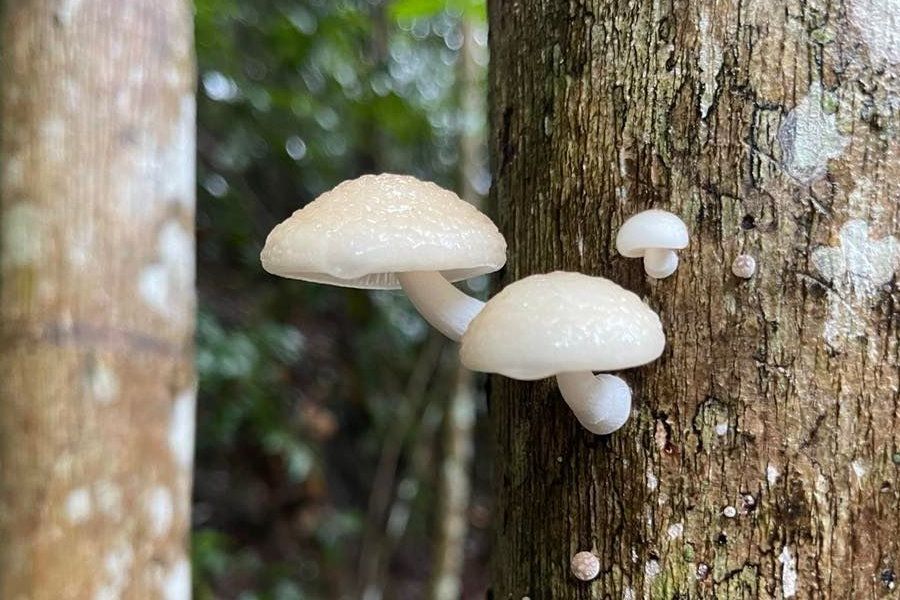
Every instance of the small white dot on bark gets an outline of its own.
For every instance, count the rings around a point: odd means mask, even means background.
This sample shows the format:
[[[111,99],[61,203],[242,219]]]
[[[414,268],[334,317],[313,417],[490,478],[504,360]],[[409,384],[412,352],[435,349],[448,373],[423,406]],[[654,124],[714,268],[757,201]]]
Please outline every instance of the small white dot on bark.
[[[654,559],[650,559],[645,565],[644,572],[645,572],[645,576],[649,583],[650,583],[661,573],[662,569],[659,561]]]
[[[118,379],[114,371],[102,360],[98,360],[97,362],[89,366],[85,378],[86,387],[88,392],[93,398],[97,402],[101,404],[110,404],[116,399],[119,389]]]
[[[146,495],[144,499],[144,509],[147,516],[152,534],[157,537],[163,536],[169,532],[174,518],[174,504],[171,492],[166,488],[162,486],[154,486]]]
[[[137,286],[140,297],[149,307],[165,317],[176,319],[183,319],[193,315],[192,302],[185,302],[185,297],[193,297],[194,289],[194,236],[178,220],[170,220],[161,227],[157,242],[158,254],[158,261],[148,265],[140,272]],[[191,307],[189,311],[185,313],[185,307]]]
[[[658,484],[658,479],[648,466],[646,473],[646,481],[648,490],[653,491],[657,490]]]
[[[682,523],[674,523],[668,527],[667,532],[668,537],[673,540],[679,538],[683,535],[683,529],[684,527]]]
[[[81,487],[71,491],[65,501],[65,510],[68,521],[73,524],[80,524],[90,518],[92,511],[92,505],[91,498],[88,488]]]
[[[129,579],[129,575],[134,561],[134,549],[124,540],[116,543],[104,557],[104,566],[107,578],[105,583],[94,593],[94,600],[115,600],[119,599]]]
[[[777,481],[780,476],[780,473],[776,467],[772,464],[768,464],[766,468],[766,478],[769,485],[774,485]]]
[[[169,448],[179,466],[187,471],[191,468],[193,461],[195,433],[195,421],[196,393],[195,388],[192,387],[181,392],[174,401],[168,435],[168,442]]]
[[[733,518],[736,516],[737,512],[736,508],[733,506],[726,506],[723,510],[723,515],[727,518]]]
[[[785,544],[779,557],[779,562],[783,565],[782,572],[782,592],[784,598],[790,598],[796,596],[797,586],[797,579],[796,562],[788,546]]]
[[[179,558],[165,573],[160,584],[160,589],[162,600],[189,600],[191,592],[191,570],[190,565],[186,558]]]

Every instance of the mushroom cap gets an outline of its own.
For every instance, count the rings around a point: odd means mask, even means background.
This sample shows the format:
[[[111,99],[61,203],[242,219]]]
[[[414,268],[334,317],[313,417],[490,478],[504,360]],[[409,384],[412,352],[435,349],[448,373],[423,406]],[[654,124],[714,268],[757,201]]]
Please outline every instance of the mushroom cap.
[[[569,272],[558,272],[530,276],[509,285],[490,300],[470,324],[461,341],[461,360],[466,367],[478,371],[498,373],[520,380],[536,380],[562,372],[619,370],[644,364],[660,357],[665,345],[665,337],[658,315],[642,302],[638,296],[607,279]]]
[[[570,568],[574,576],[581,581],[590,581],[598,576],[600,569],[600,563],[598,558],[590,551],[582,551],[574,555],[570,561]]]
[[[394,273],[417,271],[439,271],[450,281],[458,281],[499,270],[506,262],[506,242],[492,221],[484,214],[452,192],[410,176],[390,174],[364,176],[344,182],[295,212],[271,231],[261,254],[262,267],[270,273],[284,277],[347,287],[375,289],[393,289],[401,287]]]
[[[676,215],[668,211],[652,209],[637,214],[627,219],[618,232],[616,240],[616,246],[619,253],[624,256],[633,258],[643,256],[646,249],[650,248],[683,249],[689,244],[689,234],[685,223]]]

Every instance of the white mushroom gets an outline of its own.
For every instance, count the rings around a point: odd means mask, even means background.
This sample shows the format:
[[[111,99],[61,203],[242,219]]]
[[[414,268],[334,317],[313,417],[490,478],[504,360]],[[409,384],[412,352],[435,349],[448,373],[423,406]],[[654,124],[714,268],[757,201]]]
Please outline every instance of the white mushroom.
[[[582,581],[589,581],[596,578],[600,570],[600,563],[598,558],[592,553],[588,551],[577,552],[571,559],[570,564],[571,571],[576,578]]]
[[[732,264],[732,273],[737,277],[745,279],[749,279],[756,273],[756,260],[752,255],[742,254],[735,258]]]
[[[624,256],[634,258],[643,257],[645,270],[650,277],[660,279],[670,276],[677,268],[679,260],[675,250],[683,249],[688,245],[689,237],[686,225],[678,216],[666,211],[654,209],[642,212],[629,218],[622,226],[617,234],[616,245],[618,252]]]
[[[534,380],[556,375],[561,394],[583,426],[595,434],[609,434],[621,427],[629,419],[632,393],[624,381],[612,375],[594,375],[592,371],[606,371],[630,368],[653,361],[661,355],[665,345],[665,336],[658,316],[633,293],[606,279],[568,272],[554,272],[547,274],[530,276],[509,285],[488,302],[471,324],[462,339],[461,358],[464,365],[473,370],[496,373],[520,380]]]
[[[365,176],[342,183],[299,210],[271,231],[261,255],[262,266],[269,272],[284,277],[348,287],[372,289],[403,289],[426,320],[451,339],[458,340],[484,303],[457,290],[451,283],[499,270],[506,262],[506,242],[489,218],[452,192],[410,176],[382,174]]]

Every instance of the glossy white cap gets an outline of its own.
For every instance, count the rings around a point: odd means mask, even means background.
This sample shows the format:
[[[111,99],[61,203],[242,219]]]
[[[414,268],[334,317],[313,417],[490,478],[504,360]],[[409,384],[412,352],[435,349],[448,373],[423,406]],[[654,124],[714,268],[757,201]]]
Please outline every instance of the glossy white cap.
[[[676,215],[665,210],[652,209],[640,213],[629,218],[619,229],[616,240],[616,248],[621,255],[632,258],[644,256],[646,249],[659,249],[676,250],[686,248],[689,242],[689,234],[685,223]]]
[[[659,358],[665,346],[665,337],[658,315],[643,303],[637,295],[604,278],[560,271],[547,274],[530,276],[509,285],[495,296],[473,320],[462,338],[461,357],[463,364],[471,370],[496,373],[523,380],[534,380],[565,372],[619,370],[644,364]]]
[[[284,277],[348,287],[379,289],[394,289],[400,287],[395,272],[438,271],[449,281],[458,281],[500,269],[506,262],[506,242],[492,221],[485,215],[453,193],[434,184],[403,175],[382,174],[365,176],[344,182],[320,196],[273,229],[269,235],[261,255],[262,267],[270,273]]]

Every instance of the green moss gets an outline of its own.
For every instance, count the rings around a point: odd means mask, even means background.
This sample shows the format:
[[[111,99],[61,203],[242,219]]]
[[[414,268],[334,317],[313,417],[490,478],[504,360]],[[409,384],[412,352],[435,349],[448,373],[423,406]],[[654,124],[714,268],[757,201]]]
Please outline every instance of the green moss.
[[[831,43],[834,39],[834,32],[827,28],[822,28],[814,29],[810,34],[810,36],[814,42],[821,45],[825,45]]]
[[[690,544],[685,544],[682,555],[685,562],[693,563],[695,556],[694,547]]]

